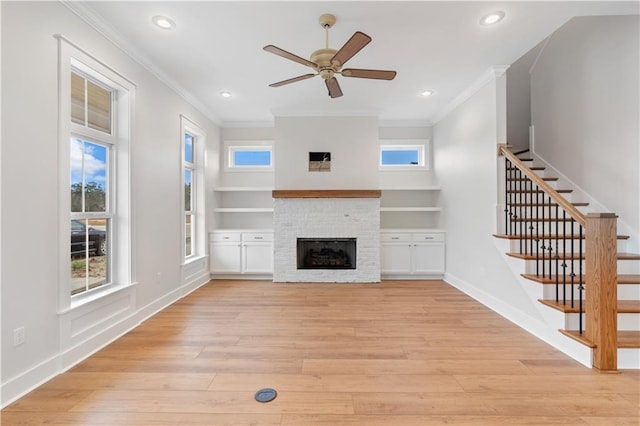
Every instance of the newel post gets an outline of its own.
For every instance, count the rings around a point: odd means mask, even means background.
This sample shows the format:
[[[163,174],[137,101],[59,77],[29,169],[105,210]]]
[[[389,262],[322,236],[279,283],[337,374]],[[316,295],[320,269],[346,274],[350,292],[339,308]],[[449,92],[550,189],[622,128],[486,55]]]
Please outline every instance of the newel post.
[[[617,216],[613,213],[590,213],[586,215],[585,284],[585,293],[586,337],[595,345],[592,362],[593,367],[603,370],[617,370],[617,226],[616,222]]]

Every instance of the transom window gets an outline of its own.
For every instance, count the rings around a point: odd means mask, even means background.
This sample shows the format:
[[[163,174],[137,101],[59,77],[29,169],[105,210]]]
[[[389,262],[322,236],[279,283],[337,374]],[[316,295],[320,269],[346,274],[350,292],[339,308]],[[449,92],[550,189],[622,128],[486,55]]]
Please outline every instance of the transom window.
[[[426,144],[402,144],[380,145],[380,161],[379,165],[382,170],[396,170],[423,169],[428,168],[428,162],[425,154],[426,148]]]
[[[227,143],[227,161],[226,168],[231,171],[236,170],[273,170],[272,146],[265,141],[259,145],[238,145],[231,143]]]

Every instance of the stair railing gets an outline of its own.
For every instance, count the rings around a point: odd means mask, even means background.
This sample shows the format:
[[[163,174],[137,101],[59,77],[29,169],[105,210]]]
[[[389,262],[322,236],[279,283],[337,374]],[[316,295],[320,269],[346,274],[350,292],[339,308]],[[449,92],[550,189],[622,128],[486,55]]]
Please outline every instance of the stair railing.
[[[575,338],[593,347],[593,366],[602,370],[617,370],[617,312],[616,215],[611,213],[594,213],[584,214],[532,170],[504,145],[499,145],[499,155],[505,156],[504,173],[504,221],[505,233],[518,242],[520,253],[528,259],[535,260],[535,275],[544,283],[552,283],[555,287],[555,301],[567,310],[578,314],[578,334]]]

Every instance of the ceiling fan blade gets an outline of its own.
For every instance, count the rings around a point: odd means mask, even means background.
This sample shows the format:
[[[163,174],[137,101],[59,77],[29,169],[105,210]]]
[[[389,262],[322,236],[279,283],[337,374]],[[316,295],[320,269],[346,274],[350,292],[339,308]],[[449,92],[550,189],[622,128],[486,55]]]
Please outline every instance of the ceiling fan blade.
[[[307,79],[316,76],[317,74],[310,73],[289,79],[274,83],[269,85],[271,87],[279,87],[288,84]]]
[[[396,71],[380,70],[358,69],[345,69],[340,73],[345,77],[365,78],[372,79],[389,80],[393,80],[397,74]]]
[[[272,45],[267,45],[262,49],[266,51],[274,54],[310,67],[315,69],[317,66],[316,64],[310,61],[298,56],[284,50]]]
[[[359,31],[357,31],[342,47],[333,57],[330,62],[334,65],[342,66],[352,57],[357,53],[364,47],[372,40],[369,36]]]
[[[341,97],[343,94],[336,78],[334,77],[324,80],[328,89],[330,98],[334,98]]]

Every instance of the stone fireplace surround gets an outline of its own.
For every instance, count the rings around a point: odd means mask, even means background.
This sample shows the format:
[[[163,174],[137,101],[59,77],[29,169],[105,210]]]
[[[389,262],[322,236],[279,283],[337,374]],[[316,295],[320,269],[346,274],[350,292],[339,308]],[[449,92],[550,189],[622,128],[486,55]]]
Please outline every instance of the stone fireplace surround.
[[[274,282],[327,282],[344,283],[355,282],[359,283],[380,282],[380,190],[336,190],[301,189],[297,190],[274,190],[272,194],[274,199]],[[356,268],[347,270],[315,269],[297,269],[297,238],[356,238],[357,250]]]

